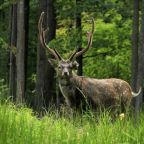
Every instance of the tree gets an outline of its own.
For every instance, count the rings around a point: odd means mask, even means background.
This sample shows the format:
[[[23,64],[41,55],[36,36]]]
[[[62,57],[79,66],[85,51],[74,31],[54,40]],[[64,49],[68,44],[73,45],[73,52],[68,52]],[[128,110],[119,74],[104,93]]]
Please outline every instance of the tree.
[[[81,14],[80,5],[82,4],[81,1],[82,0],[76,0],[76,15],[75,19],[76,23],[76,28],[78,32],[78,38],[77,45],[77,49],[79,52],[82,48],[82,33],[81,18]],[[78,71],[78,75],[82,75],[82,66],[83,68],[82,63],[82,54],[77,60],[77,61],[79,64]]]
[[[47,107],[50,103],[54,94],[54,87],[55,83],[54,78],[54,70],[48,62],[47,56],[46,54],[47,50],[42,48],[41,45],[39,45],[37,51],[37,80],[36,85],[37,95],[35,99],[35,106],[37,110],[42,108],[44,103],[44,106]],[[45,28],[49,28],[46,38],[48,44],[53,38],[54,40],[56,33],[56,18],[54,5],[54,1],[52,0],[42,0],[44,1],[40,1],[40,10],[41,12],[44,11],[46,16],[45,15],[45,20],[43,24]],[[49,57],[51,57],[50,54]]]
[[[16,48],[17,34],[17,4],[15,4],[11,6],[10,15],[10,43],[9,41],[10,45],[9,43],[10,47],[10,51],[9,55],[10,53],[9,69],[9,81],[10,97],[11,95],[14,101],[16,97],[16,54],[15,56],[16,52]]]
[[[18,103],[22,103],[24,101],[25,91],[25,85],[26,79],[25,75],[26,69],[25,70],[26,64],[26,53],[27,45],[28,39],[27,41],[28,36],[27,25],[28,25],[28,21],[26,21],[25,16],[26,14],[27,16],[26,10],[28,10],[28,2],[27,4],[26,0],[20,0],[17,4],[17,45],[16,43],[17,47],[16,62],[17,67],[16,71],[17,75],[17,83],[16,98],[16,102]]]
[[[132,88],[135,92],[137,89],[137,85],[136,87],[137,83],[138,69],[138,55],[139,39],[139,0],[133,0],[133,25],[132,40],[132,79],[131,86],[132,84]]]
[[[140,37],[140,42],[139,55],[139,59],[138,74],[138,83],[137,81],[138,88],[141,87],[143,89],[144,83],[144,77],[143,79],[144,73],[144,66],[143,68],[144,62],[144,39],[143,41],[144,33],[144,0],[142,0],[141,13],[141,22]],[[137,107],[138,107],[137,109],[139,110],[142,104],[143,96],[143,90],[142,91],[140,95],[137,99]]]
[[[139,0],[133,0],[133,24],[132,39],[132,76],[131,85],[133,90],[136,91],[137,91],[138,74],[138,60],[139,62],[138,58],[139,44]],[[139,97],[137,97],[133,99],[134,108],[134,112],[135,120],[137,119],[139,110]]]

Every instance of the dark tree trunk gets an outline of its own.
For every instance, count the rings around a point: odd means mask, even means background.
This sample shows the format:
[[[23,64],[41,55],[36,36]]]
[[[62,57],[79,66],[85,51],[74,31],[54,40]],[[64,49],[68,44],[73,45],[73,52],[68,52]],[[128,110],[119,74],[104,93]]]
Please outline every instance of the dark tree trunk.
[[[54,93],[54,87],[55,83],[54,76],[54,71],[50,64],[48,63],[48,59],[46,55],[47,50],[41,47],[43,46],[39,45],[37,51],[37,84],[36,82],[37,95],[35,99],[35,107],[37,110],[41,110],[42,106],[47,107],[49,106],[52,99],[55,94]],[[56,18],[54,6],[54,1],[52,0],[43,0],[45,1],[40,1],[40,6],[41,12],[44,11],[46,16],[45,16],[43,25],[45,28],[49,27],[49,30],[46,37],[47,43],[51,41],[51,40],[55,38],[56,32]],[[50,58],[50,55],[49,56]]]
[[[54,6],[55,0],[48,0],[47,3],[47,25],[49,28],[48,34],[47,37],[47,43],[48,43],[53,39],[55,38],[56,34],[56,17],[55,8]],[[45,98],[46,103],[49,104],[46,106],[50,105],[50,102],[54,99],[55,99],[56,94],[55,89],[56,91],[56,81],[54,77],[55,73],[53,68],[52,67],[48,62],[47,64],[47,73],[46,73],[47,75],[46,76],[47,80],[45,84],[45,86],[47,90],[46,92],[47,96]],[[51,58],[50,54],[49,57],[50,58]]]
[[[137,89],[137,84],[138,68],[138,54],[139,38],[139,0],[133,0],[133,12],[134,10],[133,15],[133,25],[132,40],[132,79],[131,86],[132,84],[132,88],[135,92]]]
[[[10,22],[11,20],[10,24],[11,22],[10,26],[11,24],[10,29],[10,58],[9,67],[10,65],[9,70],[9,83],[10,97],[11,95],[13,99],[15,102],[16,96],[16,49],[17,33],[17,5],[13,5],[12,4],[11,9],[10,13],[11,11],[10,17],[11,15]]]
[[[4,11],[2,10],[0,10],[0,20],[4,18]],[[0,0],[0,4],[1,6],[4,2],[4,0]]]
[[[46,65],[46,50],[39,44],[38,48],[37,49],[37,68],[36,75],[37,73],[36,89],[36,96],[34,100],[34,107],[37,111],[41,111],[44,103],[44,82],[46,78],[45,77],[46,73],[45,75],[46,71],[45,69]],[[42,0],[44,1],[39,1],[40,5],[40,14],[42,11],[46,12],[47,2],[47,0]],[[43,25],[46,29],[46,19],[44,19],[43,24]]]
[[[29,33],[29,2],[30,1],[26,0],[24,2],[24,14],[25,28],[25,57],[24,61],[25,73],[25,92],[27,89],[27,81],[26,81],[28,76],[27,75],[28,67],[27,69],[28,63],[28,47]]]
[[[142,0],[141,15],[141,24],[140,37],[140,41],[139,56],[139,60],[138,75],[138,81],[137,83],[139,89],[141,86],[143,90],[144,81],[144,76],[143,78],[144,74],[144,39],[143,41],[144,35],[144,0]],[[143,91],[142,89],[141,95],[140,93],[139,97],[137,97],[136,102],[137,100],[136,104],[136,108],[138,112],[139,111],[142,104],[143,95]]]
[[[75,17],[76,23],[76,27],[78,34],[77,45],[77,49],[79,52],[82,48],[82,32],[81,17],[81,12],[79,8],[80,7],[82,3],[81,4],[81,0],[76,0],[76,12]],[[79,65],[77,73],[79,76],[82,76],[83,72],[83,65],[82,60],[83,62],[83,57],[82,55],[80,56],[76,59]],[[77,89],[75,92],[75,98],[73,103],[74,103],[76,107],[82,102],[81,99],[81,94]]]
[[[78,51],[80,51],[82,46],[82,33],[81,18],[81,13],[79,9],[79,7],[81,4],[81,0],[76,0],[76,8],[77,6],[76,13],[76,28],[78,31],[78,36],[77,47]],[[81,56],[77,58],[77,62],[79,63],[78,72],[77,73],[78,75],[82,75],[83,71],[82,70],[83,65],[82,62],[83,57],[81,54]]]
[[[138,73],[138,56],[139,40],[139,0],[133,0],[133,25],[132,40],[132,79],[131,83],[132,89],[133,91],[137,91],[137,87]],[[134,114],[135,120],[137,119],[139,112],[139,97],[137,97],[133,99],[134,109]]]
[[[26,51],[28,45],[27,44],[28,40],[27,39],[28,33],[27,29],[28,21],[25,20],[28,20],[24,18],[26,18],[25,14],[27,14],[26,10],[28,10],[27,7],[29,5],[24,5],[27,4],[26,1],[27,0],[22,0],[17,3],[17,52],[16,57],[17,73],[17,85],[16,98],[16,102],[18,103],[22,103],[24,101],[25,93],[25,84],[26,80],[24,79],[26,79],[25,74],[26,70],[25,69],[26,65],[25,61],[26,63],[26,53],[27,49]]]

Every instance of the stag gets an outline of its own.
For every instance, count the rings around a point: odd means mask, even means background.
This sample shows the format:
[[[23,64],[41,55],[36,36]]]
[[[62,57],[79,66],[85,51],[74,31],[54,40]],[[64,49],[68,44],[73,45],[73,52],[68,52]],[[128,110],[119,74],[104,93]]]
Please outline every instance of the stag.
[[[49,61],[52,65],[56,71],[58,77],[59,87],[65,99],[67,104],[71,107],[74,105],[73,100],[76,99],[80,99],[77,97],[75,97],[75,91],[78,90],[86,100],[86,101],[91,103],[94,108],[101,107],[107,108],[108,107],[110,108],[118,106],[122,106],[125,108],[129,106],[130,106],[131,101],[132,97],[138,96],[141,90],[137,93],[132,92],[132,90],[130,86],[126,81],[119,79],[114,78],[106,79],[96,79],[83,76],[79,76],[73,72],[78,68],[78,64],[75,59],[87,52],[91,46],[93,37],[94,29],[94,21],[93,17],[91,21],[92,25],[92,28],[90,32],[88,32],[87,37],[88,40],[87,47],[81,50],[82,51],[77,51],[73,52],[71,56],[67,59],[63,59],[56,49],[52,49],[46,44],[45,37],[47,30],[47,28],[45,31],[42,25],[44,16],[44,12],[42,12],[38,22],[39,36],[39,37],[42,47],[47,49],[51,55],[53,55],[55,59],[50,59]]]

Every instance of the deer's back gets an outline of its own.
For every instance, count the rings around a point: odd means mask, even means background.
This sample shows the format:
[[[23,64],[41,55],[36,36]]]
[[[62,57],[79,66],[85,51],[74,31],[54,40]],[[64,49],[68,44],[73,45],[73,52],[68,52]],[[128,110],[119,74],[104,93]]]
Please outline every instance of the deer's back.
[[[72,81],[83,93],[86,97],[91,98],[93,102],[97,105],[102,105],[107,106],[116,105],[122,103],[125,105],[129,105],[132,97],[131,90],[130,86],[129,85],[126,81],[119,79],[112,78],[110,79],[98,79],[83,77],[78,76],[74,77]]]

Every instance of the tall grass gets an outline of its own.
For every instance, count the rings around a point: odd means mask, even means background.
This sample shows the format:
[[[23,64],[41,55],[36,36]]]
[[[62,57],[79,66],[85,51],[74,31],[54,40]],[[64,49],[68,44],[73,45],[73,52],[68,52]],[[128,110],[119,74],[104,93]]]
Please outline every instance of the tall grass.
[[[91,116],[87,113],[80,116],[76,116],[75,118],[68,118],[62,115],[60,118],[56,118],[54,113],[52,114],[48,114],[44,117],[40,119],[33,115],[32,110],[25,108],[17,108],[12,104],[0,104],[0,144],[144,144],[144,116],[142,113],[140,118],[139,124],[135,125],[132,119],[127,117],[123,120],[116,120],[115,122],[111,122],[107,114],[102,114],[96,118]]]

